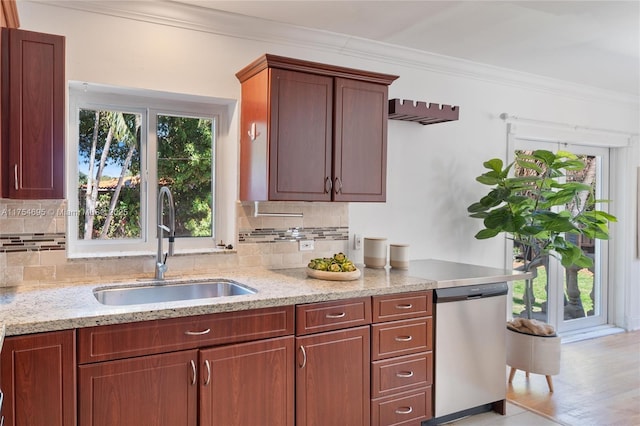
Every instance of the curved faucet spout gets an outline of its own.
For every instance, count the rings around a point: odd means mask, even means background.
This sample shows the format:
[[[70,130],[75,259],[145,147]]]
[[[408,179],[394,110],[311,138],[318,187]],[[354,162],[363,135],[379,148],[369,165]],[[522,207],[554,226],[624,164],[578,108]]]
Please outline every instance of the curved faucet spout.
[[[175,207],[173,197],[169,188],[165,186],[162,186],[159,191],[157,202],[157,233],[158,245],[156,261],[155,276],[156,279],[164,279],[164,274],[167,269],[166,260],[167,256],[172,256],[174,251],[175,227]],[[169,209],[169,226],[164,225],[164,201],[165,197],[167,201]],[[168,251],[163,257],[163,243],[164,231],[167,231],[169,236],[169,242]]]

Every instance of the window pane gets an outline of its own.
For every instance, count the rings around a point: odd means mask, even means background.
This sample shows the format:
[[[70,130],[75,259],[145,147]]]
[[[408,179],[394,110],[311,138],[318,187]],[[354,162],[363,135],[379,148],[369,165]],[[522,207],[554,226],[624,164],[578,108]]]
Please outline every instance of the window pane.
[[[213,121],[209,118],[196,118],[162,115],[158,115],[157,135],[158,145],[157,177],[159,186],[167,185],[171,190],[175,203],[176,237],[209,237],[213,236],[212,212],[213,208],[212,171],[213,144],[212,131]]]
[[[121,239],[141,237],[140,211],[140,133],[141,115],[122,111],[81,109],[79,113],[78,186],[79,207],[78,216],[78,238],[87,240],[94,239]]]
[[[587,268],[573,267],[567,268],[565,274],[564,321],[600,314],[600,282],[596,279],[599,273],[596,269],[597,265],[595,261],[595,241],[584,236],[567,235],[566,238],[571,242],[579,246],[584,253],[594,261],[593,267]],[[567,204],[566,208],[571,211],[578,211],[588,206],[588,210],[593,210],[599,185],[597,181],[598,171],[598,164],[597,157],[580,155],[579,159],[585,163],[585,168],[579,171],[567,171],[567,181],[578,182],[591,186],[592,191],[583,191],[578,198]]]

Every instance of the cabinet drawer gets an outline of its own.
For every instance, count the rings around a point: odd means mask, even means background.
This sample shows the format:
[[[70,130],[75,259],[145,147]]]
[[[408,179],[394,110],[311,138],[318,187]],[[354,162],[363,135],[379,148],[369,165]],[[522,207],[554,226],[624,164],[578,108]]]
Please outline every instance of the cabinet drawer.
[[[287,306],[198,316],[83,328],[78,330],[78,363],[93,362],[187,349],[275,337],[293,334],[294,327],[293,306]]]
[[[413,425],[419,426],[421,421],[432,417],[431,412],[431,386],[422,389],[375,400],[372,401],[371,425],[378,426]]]
[[[428,351],[432,350],[432,320],[431,317],[414,320],[404,320],[372,325],[372,360],[378,360],[396,356]]]
[[[432,352],[424,352],[414,355],[410,355],[393,358],[381,361],[376,361],[372,363],[371,381],[372,387],[372,398],[377,398],[418,388],[422,388],[432,384],[433,376]]]
[[[422,292],[408,293],[380,296],[374,296],[372,309],[373,315],[372,321],[376,323],[380,322],[430,316],[432,315],[432,291],[426,291]]]
[[[368,297],[330,302],[324,302],[300,305],[296,306],[296,335],[302,335],[363,325],[367,325],[371,323],[371,299]]]

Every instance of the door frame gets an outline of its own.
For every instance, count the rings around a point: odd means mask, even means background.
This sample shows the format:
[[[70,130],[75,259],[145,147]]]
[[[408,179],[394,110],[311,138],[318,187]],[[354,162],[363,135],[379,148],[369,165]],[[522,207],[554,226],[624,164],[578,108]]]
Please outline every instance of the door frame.
[[[580,330],[610,324],[609,311],[609,297],[612,290],[609,284],[611,277],[609,265],[609,245],[607,241],[595,240],[597,255],[594,259],[596,271],[600,271],[598,275],[600,297],[598,314],[582,318],[564,321],[564,312],[565,271],[558,260],[550,258],[548,270],[548,284],[555,283],[548,291],[547,298],[547,322],[555,327],[558,332],[566,332]],[[597,180],[600,184],[600,194],[599,199],[608,199],[611,181],[610,166],[612,160],[610,151],[608,147],[591,144],[581,144],[570,141],[563,141],[560,136],[556,139],[548,138],[537,138],[517,134],[515,125],[508,124],[507,151],[507,164],[514,160],[516,149],[546,149],[550,151],[566,150],[572,152],[585,152],[602,158],[598,166],[598,175]],[[512,240],[506,239],[507,248],[506,252],[508,258],[512,252]],[[508,312],[512,312],[512,294],[510,295]],[[607,211],[606,206],[599,209]],[[511,262],[510,257],[507,262]]]

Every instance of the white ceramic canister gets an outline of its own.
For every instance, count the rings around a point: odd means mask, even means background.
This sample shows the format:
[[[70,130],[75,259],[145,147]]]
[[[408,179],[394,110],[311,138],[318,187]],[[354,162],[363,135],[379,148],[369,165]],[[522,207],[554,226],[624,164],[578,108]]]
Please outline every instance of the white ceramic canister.
[[[387,263],[387,238],[370,238],[364,237],[364,262],[366,267],[373,268],[384,268]]]
[[[403,269],[409,269],[409,244],[390,244],[390,265],[392,268]]]

